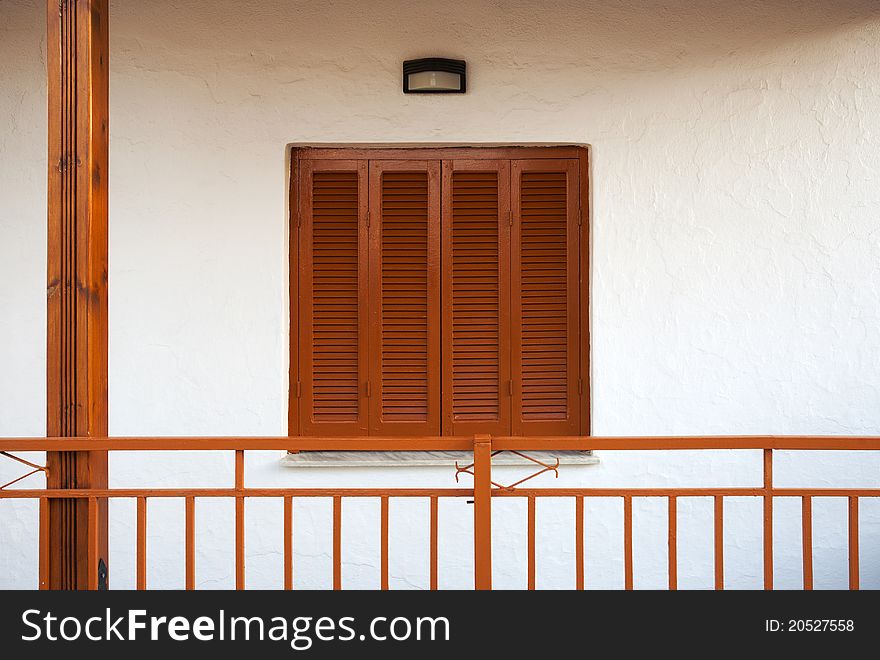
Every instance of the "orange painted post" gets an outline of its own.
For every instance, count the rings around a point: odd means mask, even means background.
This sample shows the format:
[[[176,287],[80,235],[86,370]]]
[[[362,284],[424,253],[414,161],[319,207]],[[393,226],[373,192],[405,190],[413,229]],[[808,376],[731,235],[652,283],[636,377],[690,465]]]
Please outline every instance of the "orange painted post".
[[[342,586],[341,571],[341,524],[342,500],[340,496],[334,496],[333,499],[333,562],[333,590],[341,590]]]
[[[244,496],[240,493],[244,488],[244,450],[235,450],[235,489],[239,492],[235,500],[235,530],[236,548],[235,557],[236,579],[236,590],[243,590],[245,586],[245,555]]]
[[[292,541],[293,533],[293,517],[292,496],[285,496],[283,500],[284,502],[284,567],[284,590],[293,590],[293,545]]]
[[[576,589],[580,590],[584,590],[584,505],[583,496],[576,496],[575,500],[576,506],[575,516],[576,520],[575,540],[576,546]]]
[[[668,498],[668,586],[669,590],[677,590],[677,499],[675,495]]]
[[[136,551],[136,561],[137,565],[136,572],[137,590],[146,590],[146,553],[147,549],[146,534],[146,497],[137,497],[137,528]]]
[[[724,590],[724,573],[723,550],[723,496],[717,495],[714,499],[714,528],[715,536],[714,540],[715,560],[715,590]]]
[[[813,574],[812,557],[813,553],[812,542],[812,527],[811,496],[802,496],[802,544],[803,566],[803,586],[804,590],[813,590]]]
[[[99,525],[98,510],[98,502],[96,497],[89,497],[88,502],[88,579],[87,586],[88,590],[98,590],[98,554],[99,550],[98,529]]]
[[[235,452],[235,487],[238,491],[244,488],[244,450],[238,449]]]
[[[380,527],[380,535],[381,539],[380,543],[381,565],[381,590],[389,590],[389,549],[388,545],[389,529],[389,501],[388,496],[381,496]]]
[[[39,590],[49,590],[49,503],[48,498],[41,497],[39,503]]]
[[[850,590],[859,590],[859,501],[857,496],[851,496],[849,499],[849,586]]]
[[[438,496],[431,496],[430,501],[430,590],[438,590]]]
[[[475,581],[475,589],[480,590],[489,590],[492,586],[491,512],[491,437],[487,435],[475,435],[474,441],[474,543],[475,559],[474,563]]]
[[[763,462],[764,466],[763,473],[764,502],[763,523],[764,576],[764,590],[773,590],[773,520],[772,467],[772,449],[763,449]]]
[[[191,496],[185,498],[185,572],[186,590],[195,590],[195,529],[194,525],[195,507],[195,498]]]
[[[632,500],[631,496],[624,496],[624,560],[625,582],[625,590],[633,590],[633,563],[632,540]]]
[[[535,590],[535,497],[531,494],[528,498],[528,520],[527,543],[528,567],[528,590]]]

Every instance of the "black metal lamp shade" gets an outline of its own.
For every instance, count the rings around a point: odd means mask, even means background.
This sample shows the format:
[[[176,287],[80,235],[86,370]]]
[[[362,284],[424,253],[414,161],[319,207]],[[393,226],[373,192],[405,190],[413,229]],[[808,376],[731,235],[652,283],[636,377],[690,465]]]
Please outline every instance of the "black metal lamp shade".
[[[441,58],[423,58],[423,59],[403,61],[403,93],[466,93],[466,62],[462,60],[457,60]]]

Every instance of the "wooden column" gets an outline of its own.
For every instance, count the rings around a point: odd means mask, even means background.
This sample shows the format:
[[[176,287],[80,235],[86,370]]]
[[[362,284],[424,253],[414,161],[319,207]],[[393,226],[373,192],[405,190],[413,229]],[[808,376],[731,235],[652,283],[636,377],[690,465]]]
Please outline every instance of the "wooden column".
[[[108,126],[108,0],[47,0],[48,148],[47,430],[49,436],[106,436],[108,431],[107,400]],[[48,586],[53,589],[85,589],[91,584],[106,585],[107,547],[107,501],[97,501],[97,525],[89,525],[89,500],[52,500],[49,509],[48,539],[49,547]],[[82,452],[51,452],[47,457],[50,488],[107,487],[107,452]],[[89,548],[97,547],[98,561],[91,563],[99,576],[89,575]]]

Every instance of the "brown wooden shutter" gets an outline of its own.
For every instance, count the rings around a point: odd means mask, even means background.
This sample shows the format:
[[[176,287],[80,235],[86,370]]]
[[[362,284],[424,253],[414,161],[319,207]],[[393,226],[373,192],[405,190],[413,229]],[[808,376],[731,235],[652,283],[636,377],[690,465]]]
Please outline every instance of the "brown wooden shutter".
[[[511,181],[513,210],[511,283],[513,410],[513,434],[518,435],[573,435],[578,433],[580,425],[578,387],[579,372],[578,229],[578,161],[573,159],[547,160],[512,160]]]
[[[387,434],[440,435],[440,328],[439,305],[440,161],[378,161],[370,161],[370,395],[370,434]]]
[[[443,433],[451,435],[483,433],[506,435],[511,434],[510,413],[510,313],[509,309],[510,213],[510,162],[494,160],[443,161],[442,195],[443,351]]]
[[[367,400],[362,395],[367,378],[368,264],[367,214],[368,210],[368,162],[339,160],[317,161],[305,160],[301,162],[300,189],[301,210],[299,279],[300,339],[299,354],[300,376],[300,421],[303,435],[367,435]]]

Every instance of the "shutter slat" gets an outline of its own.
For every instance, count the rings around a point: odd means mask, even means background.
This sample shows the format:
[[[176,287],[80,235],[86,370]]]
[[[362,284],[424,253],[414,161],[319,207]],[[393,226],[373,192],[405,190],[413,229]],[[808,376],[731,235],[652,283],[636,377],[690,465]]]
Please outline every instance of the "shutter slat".
[[[577,160],[514,161],[512,173],[512,194],[514,206],[513,249],[513,332],[514,416],[513,431],[514,435],[545,434],[567,435],[579,433],[577,382],[579,375],[578,238],[577,234],[578,184]]]
[[[313,275],[313,295],[315,299],[328,298],[358,300],[358,265],[356,259],[342,264],[338,258],[338,250],[356,254],[358,242],[358,172],[346,172],[344,178],[333,173],[317,172],[313,176],[312,230],[314,239],[312,251],[314,271],[329,270],[332,265],[333,277]],[[336,420],[357,421],[359,412],[357,367],[358,357],[358,322],[355,314],[343,325],[327,322],[337,318],[332,312],[340,310],[334,302],[325,313],[316,304],[313,316],[313,379],[322,382],[314,387],[313,419],[317,422],[326,421],[325,415],[333,415]],[[347,367],[348,378],[336,381],[333,385],[323,382],[328,366],[337,369],[341,365]],[[345,339],[339,336],[340,330],[354,339]]]
[[[371,245],[371,292],[375,294],[371,310],[370,379],[373,384],[370,405],[370,433],[439,435],[439,163],[424,161],[375,162],[370,163],[371,207],[370,241]]]
[[[475,433],[510,434],[510,401],[507,391],[509,376],[509,224],[509,161],[444,161],[443,166],[443,241],[444,301],[443,312],[444,434],[470,434]]]

